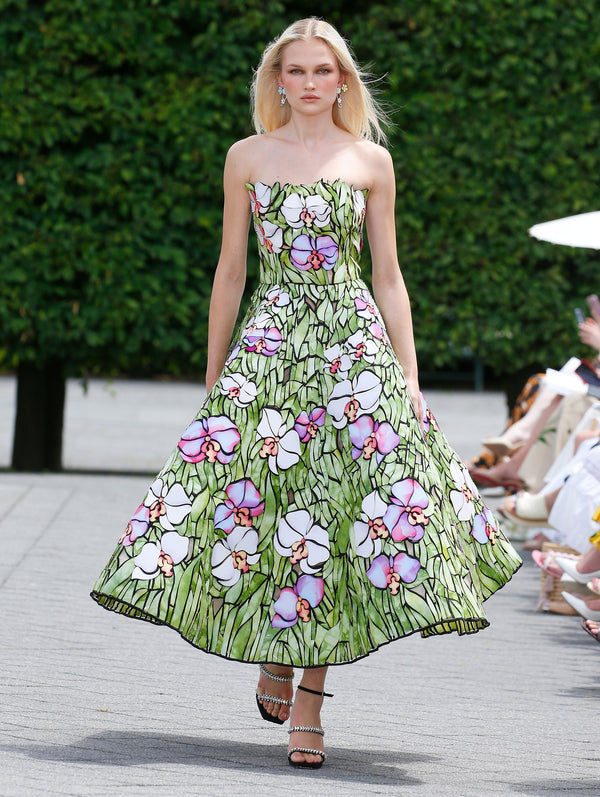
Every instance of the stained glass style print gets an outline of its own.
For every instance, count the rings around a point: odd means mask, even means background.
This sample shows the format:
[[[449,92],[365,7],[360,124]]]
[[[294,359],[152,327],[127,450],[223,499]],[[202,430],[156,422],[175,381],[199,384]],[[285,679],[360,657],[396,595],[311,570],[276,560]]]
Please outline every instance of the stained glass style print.
[[[209,652],[242,661],[313,666],[351,662],[391,641],[418,631],[425,637],[449,632],[471,633],[488,626],[482,603],[512,577],[520,561],[424,402],[424,434],[412,408],[402,370],[387,338],[384,322],[360,274],[359,261],[368,193],[339,180],[320,180],[311,185],[247,185],[261,260],[261,282],[232,344],[223,373],[133,515],[91,595],[107,609],[177,629],[187,641]]]

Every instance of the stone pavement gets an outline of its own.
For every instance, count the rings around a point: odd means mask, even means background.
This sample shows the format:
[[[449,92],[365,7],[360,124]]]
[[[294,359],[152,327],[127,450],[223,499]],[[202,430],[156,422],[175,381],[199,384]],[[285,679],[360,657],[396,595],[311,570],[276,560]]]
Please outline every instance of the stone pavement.
[[[1,522],[0,601],[3,634],[0,649],[1,732],[0,743],[0,796],[45,795],[171,797],[175,795],[424,795],[571,795],[600,793],[600,756],[596,734],[600,693],[600,649],[580,628],[576,618],[533,613],[540,578],[529,557],[513,581],[487,604],[491,627],[476,636],[402,640],[351,666],[333,668],[327,681],[336,698],[327,701],[323,713],[329,759],[319,772],[295,771],[286,765],[286,730],[260,721],[254,701],[256,669],[198,652],[172,632],[105,612],[88,598],[89,589],[114,546],[124,524],[202,398],[199,386],[139,382],[91,383],[86,396],[77,382],[69,383],[65,457],[70,472],[61,475],[0,473]],[[431,392],[427,398],[456,449],[466,458],[476,452],[480,436],[500,430],[505,410],[500,394]],[[8,463],[14,401],[14,380],[0,377],[0,467]],[[109,470],[136,471],[138,475],[116,475]]]

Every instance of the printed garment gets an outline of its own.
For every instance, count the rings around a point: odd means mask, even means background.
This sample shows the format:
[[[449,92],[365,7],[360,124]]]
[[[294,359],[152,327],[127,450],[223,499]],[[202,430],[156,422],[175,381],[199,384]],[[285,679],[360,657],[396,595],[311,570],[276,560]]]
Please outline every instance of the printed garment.
[[[190,643],[208,652],[243,661],[312,666],[350,662],[395,639],[419,631],[424,637],[448,632],[473,633],[489,625],[481,603],[510,579],[521,561],[480,499],[469,475],[424,403],[425,438],[409,399],[401,367],[388,340],[384,323],[360,275],[358,264],[368,191],[355,189],[342,180],[320,180],[311,185],[247,185],[261,259],[261,282],[229,353],[223,373],[134,514],[91,594],[106,609],[174,628]]]

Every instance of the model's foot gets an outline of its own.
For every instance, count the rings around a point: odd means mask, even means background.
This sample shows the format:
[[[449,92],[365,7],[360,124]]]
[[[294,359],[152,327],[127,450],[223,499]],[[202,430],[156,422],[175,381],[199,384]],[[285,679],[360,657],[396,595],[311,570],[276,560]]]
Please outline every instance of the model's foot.
[[[319,694],[308,693],[298,689],[291,712],[290,727],[300,726],[321,728],[320,711],[324,698]],[[323,736],[317,733],[302,731],[290,732],[288,750],[297,747],[308,748],[324,752]],[[297,763],[317,764],[323,762],[323,757],[312,753],[294,752],[291,756],[292,762]]]
[[[292,701],[293,695],[293,685],[291,681],[287,682],[278,681],[268,677],[265,670],[277,677],[292,678],[293,674],[293,668],[288,666],[284,666],[269,664],[261,668],[258,684],[256,692],[259,700],[267,712],[267,713],[284,723],[290,716],[290,706],[285,704],[262,699],[260,695],[267,695],[275,697],[285,701]]]

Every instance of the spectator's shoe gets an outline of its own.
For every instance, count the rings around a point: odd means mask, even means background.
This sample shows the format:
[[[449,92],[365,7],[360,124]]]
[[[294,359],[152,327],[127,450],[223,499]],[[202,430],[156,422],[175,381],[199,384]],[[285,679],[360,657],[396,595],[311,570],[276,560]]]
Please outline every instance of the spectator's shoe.
[[[569,576],[578,583],[585,584],[595,578],[600,577],[600,570],[592,571],[594,572],[583,573],[577,570],[575,561],[564,558],[560,556],[556,556],[555,559],[556,564]]]
[[[472,479],[478,486],[486,488],[496,487],[500,487],[506,490],[522,490],[526,486],[524,481],[518,477],[512,477],[500,478],[492,476],[486,469],[478,468],[474,468],[469,471]]]
[[[585,631],[591,636],[595,639],[595,641],[600,643],[600,627],[597,622],[588,620],[586,619],[582,619],[582,626]]]
[[[496,436],[494,437],[488,437],[483,440],[482,444],[495,455],[500,458],[506,457],[511,457],[524,445],[524,441],[516,443],[512,443],[503,436]]]
[[[518,494],[514,497],[507,499],[502,508],[502,513],[505,517],[509,517],[524,525],[537,525],[548,526],[548,511],[543,494],[523,492]]]
[[[587,620],[600,621],[600,611],[590,609],[584,600],[576,597],[567,592],[561,592],[562,596],[568,604],[572,606],[583,618]]]
[[[563,576],[564,572],[556,563],[556,555],[554,551],[546,551],[534,550],[532,553],[532,558],[535,564],[547,573],[555,578],[559,579]],[[561,554],[565,558],[575,560],[579,558],[578,555],[572,554]]]

